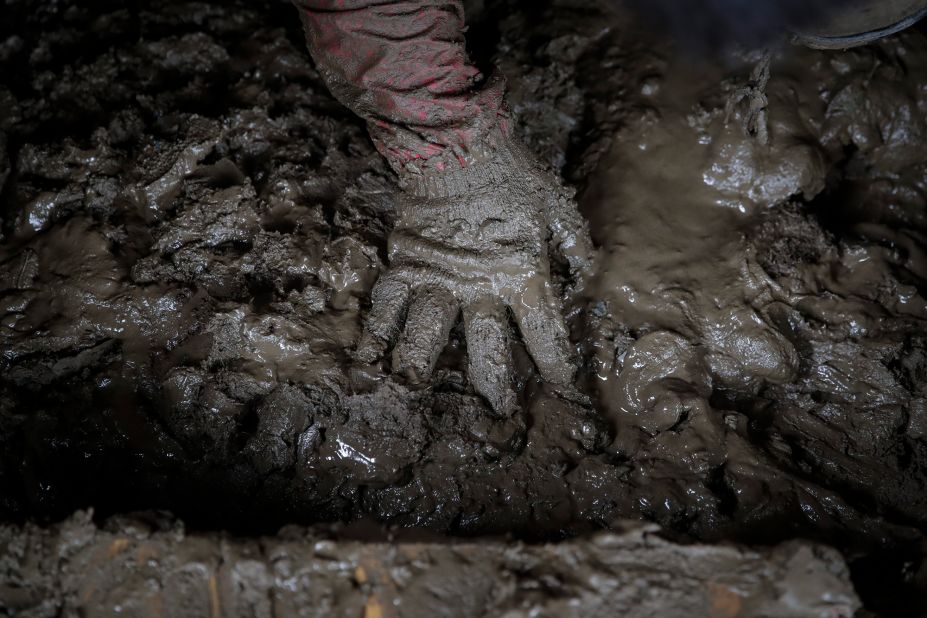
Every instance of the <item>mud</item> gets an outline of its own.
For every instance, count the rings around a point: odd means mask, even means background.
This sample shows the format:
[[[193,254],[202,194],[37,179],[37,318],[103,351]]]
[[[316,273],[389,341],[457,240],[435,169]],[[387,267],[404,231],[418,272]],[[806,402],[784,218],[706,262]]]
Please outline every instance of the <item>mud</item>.
[[[274,537],[248,540],[186,533],[181,524],[166,517],[124,517],[97,528],[86,513],[81,512],[52,529],[0,527],[0,597],[8,600],[10,609],[38,616],[72,614],[90,617],[120,615],[211,616],[513,616],[692,616],[849,616],[859,607],[846,570],[835,550],[794,542],[771,550],[753,551],[723,546],[681,546],[660,538],[654,525],[630,525],[624,530],[556,544],[527,545],[469,541],[437,544],[420,541],[398,543],[352,540],[348,531],[329,528],[304,529],[289,526]]]
[[[776,49],[766,84],[756,55],[710,65],[683,58],[608,3],[472,3],[469,43],[481,64],[497,63],[507,78],[524,143],[575,186],[598,248],[593,275],[571,286],[568,265],[552,264],[554,283],[566,308],[582,393],[565,392],[541,381],[531,356],[508,325],[516,403],[512,415],[497,415],[467,379],[468,350],[461,326],[453,327],[428,385],[418,385],[354,352],[396,217],[396,180],[356,120],[327,94],[306,53],[298,19],[289,4],[164,2],[141,6],[7,3],[0,41],[0,179],[3,205],[0,256],[0,509],[6,542],[48,548],[69,534],[17,526],[27,519],[48,523],[92,505],[100,517],[142,509],[170,509],[194,529],[270,535],[281,525],[364,520],[455,535],[506,534],[532,541],[550,541],[616,527],[631,517],[656,522],[677,541],[774,543],[805,536],[839,548],[866,605],[887,615],[918,614],[924,599],[923,531],[927,518],[927,373],[924,120],[927,109],[927,40],[914,31],[848,53]],[[523,549],[560,569],[574,549],[591,562],[597,541],[584,539]],[[725,572],[749,553],[753,583],[783,579],[756,552],[701,545],[726,556],[715,569]],[[105,547],[135,525],[115,519],[105,533],[80,522],[88,547]],[[75,603],[60,571],[14,564],[7,573],[47,573],[46,587],[62,591],[56,603]],[[204,531],[201,541],[214,564],[221,542]],[[560,594],[545,582],[537,595],[552,600]],[[192,568],[208,582],[213,566]]]

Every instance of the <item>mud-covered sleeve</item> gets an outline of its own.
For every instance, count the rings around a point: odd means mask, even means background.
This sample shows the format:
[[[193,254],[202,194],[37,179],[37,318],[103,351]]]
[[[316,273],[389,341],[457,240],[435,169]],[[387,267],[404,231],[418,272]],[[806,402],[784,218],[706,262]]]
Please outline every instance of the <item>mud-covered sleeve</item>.
[[[301,14],[311,55],[333,96],[367,121],[374,142],[396,171],[418,173],[440,171],[449,166],[465,166],[493,140],[508,133],[507,115],[503,101],[504,84],[501,78],[485,78],[466,56],[464,13],[461,0],[293,0]]]

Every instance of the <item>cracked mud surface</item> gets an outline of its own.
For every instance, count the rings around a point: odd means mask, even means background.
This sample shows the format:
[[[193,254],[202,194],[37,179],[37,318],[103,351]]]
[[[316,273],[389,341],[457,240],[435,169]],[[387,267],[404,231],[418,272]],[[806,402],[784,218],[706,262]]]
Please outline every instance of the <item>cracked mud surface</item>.
[[[161,2],[138,8],[10,2],[0,38],[0,180],[3,204],[0,249],[0,513],[4,521],[56,520],[89,505],[104,515],[140,509],[169,509],[196,527],[268,534],[282,524],[361,519],[455,535],[505,534],[545,541],[597,530],[631,517],[654,521],[676,538],[773,543],[803,535],[840,548],[863,598],[896,616],[926,584],[921,559],[927,513],[927,309],[925,303],[927,40],[915,31],[849,53],[779,49],[767,88],[768,145],[743,132],[751,101],[727,105],[748,80],[754,58],[723,71],[687,63],[605,6],[560,1],[519,13],[515,3],[472,3],[470,42],[480,62],[496,61],[507,78],[525,142],[575,186],[599,249],[596,275],[567,303],[583,389],[595,403],[595,413],[543,385],[523,347],[513,350],[522,413],[499,420],[466,382],[467,351],[458,325],[427,389],[391,377],[388,364],[365,365],[352,357],[373,283],[384,267],[386,235],[393,224],[395,181],[356,120],[326,93],[304,49],[297,17],[288,3]]]

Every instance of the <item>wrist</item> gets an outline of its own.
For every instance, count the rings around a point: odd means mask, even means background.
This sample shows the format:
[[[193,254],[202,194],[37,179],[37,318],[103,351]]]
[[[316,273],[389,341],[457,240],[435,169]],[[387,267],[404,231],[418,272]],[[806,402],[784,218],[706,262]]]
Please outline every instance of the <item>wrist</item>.
[[[452,164],[448,164],[441,170],[431,170],[421,173],[400,173],[400,185],[404,191],[419,197],[440,198],[452,197],[467,194],[483,188],[505,182],[514,176],[524,175],[530,168],[532,159],[518,141],[496,129],[477,144],[467,147],[466,155],[462,155]]]

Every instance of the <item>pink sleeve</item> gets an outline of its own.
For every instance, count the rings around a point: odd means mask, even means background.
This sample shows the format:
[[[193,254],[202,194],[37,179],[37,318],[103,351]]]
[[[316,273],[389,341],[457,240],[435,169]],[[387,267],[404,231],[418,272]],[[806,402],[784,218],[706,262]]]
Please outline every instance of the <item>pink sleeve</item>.
[[[504,82],[496,77],[486,80],[470,62],[465,51],[463,6],[460,0],[294,0],[302,16],[310,51],[320,72],[334,96],[367,121],[373,142],[398,173],[429,173],[466,165],[482,151],[491,148],[490,141],[508,133],[507,116],[503,101]]]

